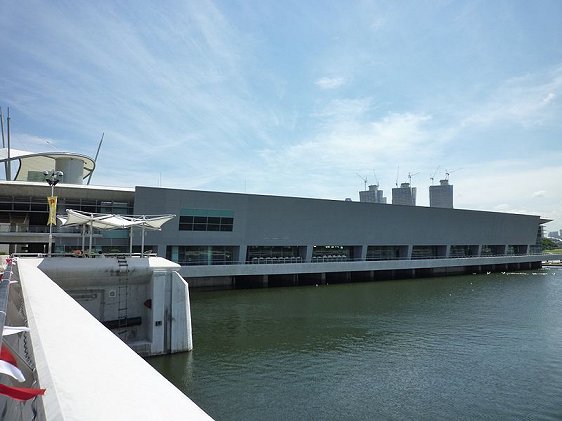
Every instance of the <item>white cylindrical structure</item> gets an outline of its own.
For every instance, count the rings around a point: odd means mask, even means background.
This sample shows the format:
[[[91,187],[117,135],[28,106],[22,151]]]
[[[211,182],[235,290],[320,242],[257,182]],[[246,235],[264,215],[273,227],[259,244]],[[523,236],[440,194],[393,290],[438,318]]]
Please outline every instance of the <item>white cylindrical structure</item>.
[[[82,184],[83,177],[84,171],[84,161],[80,159],[73,158],[67,157],[61,157],[55,159],[55,170],[64,172],[64,176],[62,181],[66,184]]]

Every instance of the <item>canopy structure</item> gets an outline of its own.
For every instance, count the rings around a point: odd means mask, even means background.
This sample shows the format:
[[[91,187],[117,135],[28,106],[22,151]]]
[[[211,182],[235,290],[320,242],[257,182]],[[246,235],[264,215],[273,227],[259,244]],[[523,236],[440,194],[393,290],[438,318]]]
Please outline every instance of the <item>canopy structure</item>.
[[[89,248],[90,254],[92,247],[92,233],[93,228],[102,230],[125,229],[130,229],[130,251],[132,254],[132,229],[139,226],[142,230],[141,252],[144,254],[144,244],[145,230],[161,230],[162,225],[177,216],[172,214],[162,215],[123,215],[96,213],[88,213],[70,209],[66,209],[67,216],[57,216],[64,226],[83,226],[82,232],[84,236],[84,227],[90,226],[90,243]],[[84,243],[82,247],[84,250]]]

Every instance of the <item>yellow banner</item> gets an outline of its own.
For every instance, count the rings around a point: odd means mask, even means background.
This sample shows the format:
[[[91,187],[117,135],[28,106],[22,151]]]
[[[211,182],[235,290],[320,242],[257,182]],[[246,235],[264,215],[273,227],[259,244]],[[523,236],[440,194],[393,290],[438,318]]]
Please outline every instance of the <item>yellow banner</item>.
[[[56,220],[57,200],[57,196],[48,196],[49,211],[49,215],[47,225],[56,225]]]

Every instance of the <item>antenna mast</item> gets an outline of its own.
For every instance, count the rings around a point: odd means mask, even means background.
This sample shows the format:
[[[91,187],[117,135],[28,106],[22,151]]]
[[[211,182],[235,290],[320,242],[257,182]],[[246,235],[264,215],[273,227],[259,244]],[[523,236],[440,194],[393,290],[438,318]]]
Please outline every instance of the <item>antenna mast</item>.
[[[94,163],[96,163],[103,141],[104,137],[104,132],[102,132],[102,136],[99,143],[96,154],[94,159]],[[93,174],[93,169],[89,176],[88,180],[87,185],[89,185]]]

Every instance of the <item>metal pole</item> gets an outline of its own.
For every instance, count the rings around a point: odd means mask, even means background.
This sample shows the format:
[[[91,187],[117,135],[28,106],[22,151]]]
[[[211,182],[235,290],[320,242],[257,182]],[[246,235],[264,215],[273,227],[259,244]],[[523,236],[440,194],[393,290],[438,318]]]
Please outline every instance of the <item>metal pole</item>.
[[[6,318],[8,301],[9,289],[10,281],[13,273],[12,268],[13,263],[10,261],[7,266],[5,272],[0,277],[1,281],[0,282],[0,349],[2,345],[2,341],[1,341]]]
[[[10,133],[10,110],[8,106],[7,121],[7,147],[8,151],[7,158],[7,175],[6,179],[7,181],[11,181],[11,154]]]
[[[1,108],[0,109],[0,124],[2,140],[2,148],[6,147],[5,141],[4,128],[4,121],[3,112]],[[8,164],[7,160],[4,164],[5,168],[5,179],[8,180]]]
[[[50,170],[52,171],[45,171],[43,172],[45,179],[51,187],[51,197],[54,197],[54,187],[61,179],[63,175],[64,175],[62,171]],[[52,239],[53,241],[52,232],[52,226],[53,224],[51,218],[51,204],[49,201],[49,210],[48,221],[49,229],[48,252],[48,256],[50,257],[52,253]],[[56,226],[56,204],[55,202],[54,213],[54,223]]]
[[[141,251],[141,257],[144,257],[144,252],[145,234],[145,223],[146,215],[143,215],[142,217],[143,221],[142,226],[142,232]]]
[[[91,216],[92,220],[91,220],[89,225],[90,225],[89,246],[89,255],[91,258],[92,252],[92,246],[93,228],[93,213]]]
[[[132,256],[133,250],[133,226],[131,226],[130,229],[130,237],[129,252],[130,256]]]
[[[145,227],[143,223],[142,229],[142,233],[141,250],[141,256],[144,257],[144,249],[145,231]]]
[[[48,256],[51,257],[52,251],[52,224],[49,224],[49,231],[48,250]],[[54,184],[51,183],[51,197],[55,196],[54,195]],[[49,208],[49,212],[51,212],[50,211],[50,207]],[[50,216],[50,214],[51,213],[49,213],[49,218]]]

